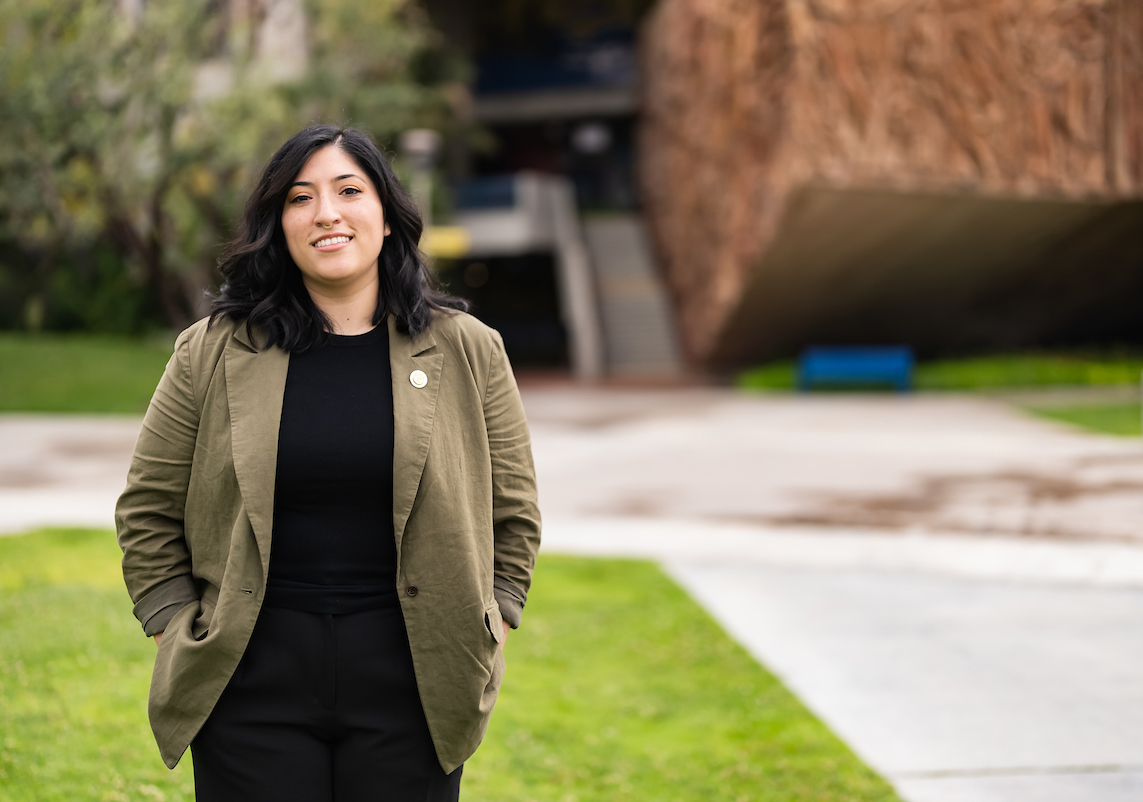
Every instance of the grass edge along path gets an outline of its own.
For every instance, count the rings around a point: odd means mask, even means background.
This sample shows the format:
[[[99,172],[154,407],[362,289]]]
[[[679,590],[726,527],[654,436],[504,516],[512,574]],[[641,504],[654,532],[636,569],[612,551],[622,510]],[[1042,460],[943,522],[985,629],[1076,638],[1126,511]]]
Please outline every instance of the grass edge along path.
[[[523,628],[509,636],[507,680],[483,746],[465,768],[462,798],[467,802],[553,802],[715,800],[783,802],[900,802],[888,785],[861,762],[679,588],[650,562],[541,556]],[[117,546],[110,531],[45,530],[0,541],[0,801],[15,802],[70,800],[190,800],[193,794],[189,754],[173,774],[162,767],[146,723],[145,700],[154,644],[141,636],[119,579]]]
[[[1114,404],[1092,404],[1061,406],[1049,406],[1029,405],[1022,408],[1038,416],[1094,432],[1119,436],[1137,437],[1143,434],[1143,410],[1139,402]]]
[[[1135,356],[1034,353],[1004,354],[917,362],[913,382],[917,390],[990,390],[1065,386],[1138,385],[1143,374],[1143,356]],[[742,371],[736,376],[735,385],[744,390],[788,390],[794,388],[796,381],[796,364],[789,359],[769,363]]]

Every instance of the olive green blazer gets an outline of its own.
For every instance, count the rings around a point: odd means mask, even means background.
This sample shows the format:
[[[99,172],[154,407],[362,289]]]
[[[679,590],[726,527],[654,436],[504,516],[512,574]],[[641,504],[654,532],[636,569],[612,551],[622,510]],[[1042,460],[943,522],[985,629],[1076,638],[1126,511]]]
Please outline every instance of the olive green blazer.
[[[502,620],[517,627],[530,584],[541,529],[529,435],[519,394],[499,335],[467,314],[437,314],[430,328],[413,340],[397,331],[392,316],[388,319],[394,407],[393,507],[398,590],[423,707],[442,768],[449,773],[472,754],[484,734],[504,673]],[[203,320],[181,333],[146,414],[115,517],[126,585],[146,635],[162,632],[148,701],[151,724],[165,764],[173,768],[212,710],[243,655],[263,602],[271,549],[278,433],[289,354],[279,348],[256,348],[242,323],[222,319],[209,328]]]

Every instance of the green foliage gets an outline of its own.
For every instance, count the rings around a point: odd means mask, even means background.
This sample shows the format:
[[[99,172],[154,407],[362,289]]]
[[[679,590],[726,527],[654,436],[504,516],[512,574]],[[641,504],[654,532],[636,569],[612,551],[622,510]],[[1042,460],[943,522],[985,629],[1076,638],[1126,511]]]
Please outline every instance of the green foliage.
[[[147,3],[139,15],[117,11],[106,0],[72,0],[62,3],[39,0],[3,0],[0,4],[0,27],[7,43],[0,58],[0,74],[6,89],[0,109],[0,141],[6,142],[0,176],[0,208],[6,221],[6,235],[40,258],[41,292],[52,303],[53,275],[67,268],[68,256],[102,242],[116,248],[168,319],[182,322],[190,312],[173,273],[180,267],[175,247],[181,222],[168,207],[188,165],[200,160],[209,143],[187,139],[177,130],[193,110],[196,85],[195,66],[209,56],[222,22],[205,4]]]
[[[52,299],[50,306],[45,305],[43,324],[30,327],[35,330],[60,331],[76,330],[101,333],[124,334],[141,334],[161,326],[164,322],[160,311],[152,307],[145,287],[136,280],[130,266],[116,249],[100,240],[87,249],[75,249],[61,255],[46,287],[46,296]]]
[[[172,350],[171,339],[155,337],[147,340],[107,336],[55,334],[28,335],[5,333],[0,335],[0,412],[90,412],[143,414]]]
[[[1143,356],[1111,354],[1074,354],[1028,353],[926,361],[918,362],[914,378],[916,388],[922,390],[971,390],[1076,385],[1136,384],[1143,373]],[[744,371],[736,377],[736,386],[748,390],[791,390],[796,384],[796,365],[791,361],[778,361]]]
[[[0,241],[20,253],[13,257],[0,250],[0,288],[17,295],[0,304],[0,326],[136,331],[160,321],[176,330],[195,318],[203,287],[213,284],[220,245],[228,239],[252,177],[277,146],[296,131],[317,121],[352,122],[386,141],[409,125],[451,126],[459,67],[436,72],[432,87],[415,79],[413,66],[440,44],[415,6],[396,0],[312,0],[301,41],[283,44],[268,40],[258,4],[151,2],[124,5],[113,0],[0,0],[0,175]]]
[[[769,802],[895,802],[896,796],[657,569],[646,563],[542,557],[523,628],[508,637],[508,678],[484,744],[465,769],[463,797],[474,802],[523,802],[527,800],[765,800]],[[147,679],[155,647],[139,631],[118,575],[118,550],[111,532],[48,530],[0,541],[0,802],[192,799],[190,755],[168,775],[152,742],[145,714]]]
[[[1138,402],[1123,404],[1088,404],[1076,406],[1033,406],[1028,409],[1041,416],[1100,433],[1124,436],[1138,436],[1143,434],[1143,410]]]

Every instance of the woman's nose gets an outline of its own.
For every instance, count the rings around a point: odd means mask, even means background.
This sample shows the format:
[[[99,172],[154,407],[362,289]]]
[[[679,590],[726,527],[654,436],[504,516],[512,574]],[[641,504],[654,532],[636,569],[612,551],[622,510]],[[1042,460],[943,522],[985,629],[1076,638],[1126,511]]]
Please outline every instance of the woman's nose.
[[[315,223],[321,226],[326,227],[339,220],[336,204],[334,199],[324,195],[318,197],[318,202],[315,211]]]

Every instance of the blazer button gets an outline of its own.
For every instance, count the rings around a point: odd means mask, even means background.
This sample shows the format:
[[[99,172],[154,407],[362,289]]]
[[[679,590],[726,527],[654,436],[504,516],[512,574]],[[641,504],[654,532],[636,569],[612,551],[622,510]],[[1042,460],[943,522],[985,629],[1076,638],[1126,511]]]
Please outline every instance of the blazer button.
[[[418,592],[418,588],[415,586],[408,586],[405,590],[406,594],[411,597],[416,596]]]

